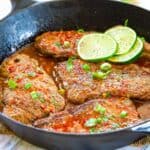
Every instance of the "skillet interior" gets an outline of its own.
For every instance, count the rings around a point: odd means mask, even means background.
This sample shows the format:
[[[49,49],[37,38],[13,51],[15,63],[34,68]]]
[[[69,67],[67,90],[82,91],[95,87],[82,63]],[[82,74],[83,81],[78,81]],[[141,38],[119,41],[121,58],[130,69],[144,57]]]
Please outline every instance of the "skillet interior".
[[[75,0],[70,1],[66,0],[67,1],[53,2],[45,3],[33,6],[29,8],[25,9],[1,22],[0,27],[0,35],[1,39],[0,44],[0,59],[1,61],[7,56],[14,52],[19,48],[24,45],[32,41],[34,37],[42,32],[62,29],[66,30],[72,29],[83,28],[87,30],[96,31],[103,31],[114,25],[119,24],[123,24],[126,19],[130,20],[129,21],[129,26],[136,30],[137,34],[145,37],[150,42],[150,33],[149,28],[150,24],[149,19],[150,15],[149,11],[144,10],[140,8],[136,7],[117,2],[100,0],[94,0],[92,3],[87,0],[81,0],[83,1]]]
[[[0,24],[1,41],[0,42],[0,57],[1,61],[6,57],[12,53],[21,46],[31,41],[34,36],[44,31],[50,30],[71,29],[84,28],[88,30],[96,30],[103,31],[107,28],[114,25],[123,23],[125,19],[129,18],[129,25],[135,29],[139,35],[145,36],[148,41],[150,40],[150,34],[149,29],[150,23],[146,21],[150,19],[150,13],[141,9],[131,6],[125,5],[120,3],[105,1],[101,1],[95,0],[95,2],[91,3],[87,0],[83,0],[82,2],[73,1],[67,2],[52,2],[39,5],[32,7],[22,11],[15,15],[8,18]],[[85,149],[89,148],[94,149],[98,148],[113,149],[117,147],[122,146],[144,135],[136,133],[130,133],[130,139],[128,136],[129,132],[126,131],[118,132],[114,135],[113,134],[100,136],[88,136],[86,139],[82,137],[78,137],[61,135],[57,135],[49,133],[42,132],[27,128],[24,126],[13,124],[8,120],[3,118],[2,122],[3,121],[20,136],[31,142],[48,148],[53,146],[54,148],[58,149],[63,147],[64,149],[68,148],[75,149]],[[114,142],[115,137],[119,138],[123,136],[122,140],[116,141]],[[72,139],[72,142],[66,144],[66,140]],[[82,144],[79,144],[79,141],[83,141]],[[25,134],[23,131],[23,129],[27,131]],[[99,140],[101,140],[101,145],[99,145]],[[53,142],[48,142],[51,140]]]

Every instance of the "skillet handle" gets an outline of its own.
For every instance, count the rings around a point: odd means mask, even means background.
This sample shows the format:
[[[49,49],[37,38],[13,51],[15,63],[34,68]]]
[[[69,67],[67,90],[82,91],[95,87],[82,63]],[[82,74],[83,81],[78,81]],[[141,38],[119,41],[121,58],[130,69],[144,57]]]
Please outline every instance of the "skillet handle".
[[[131,128],[129,129],[133,132],[141,133],[146,135],[150,135],[150,120],[145,121],[144,123],[138,124],[138,125]]]

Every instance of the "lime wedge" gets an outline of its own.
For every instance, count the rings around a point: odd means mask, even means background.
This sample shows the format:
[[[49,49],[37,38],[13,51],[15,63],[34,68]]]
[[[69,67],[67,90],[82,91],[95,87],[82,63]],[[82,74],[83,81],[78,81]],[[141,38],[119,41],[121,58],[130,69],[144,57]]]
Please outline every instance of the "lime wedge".
[[[116,55],[121,55],[126,53],[130,51],[130,50],[133,46],[134,45],[137,38],[136,32],[132,29],[128,27],[122,26],[116,26],[112,28],[107,30],[105,33],[109,35],[113,38],[115,39],[118,44],[118,52],[117,50]]]
[[[81,59],[94,62],[97,62],[101,60],[104,60],[114,55],[117,49],[117,44],[115,40],[110,36],[105,34],[99,33],[93,33],[86,35],[81,38],[78,44],[78,48],[77,49],[78,53],[81,58]]]
[[[143,41],[139,38],[137,38],[136,42],[132,49],[127,53],[126,54],[117,56],[112,56],[114,57],[109,58],[109,61],[117,63],[128,63],[133,61],[137,59],[140,55],[143,49]]]

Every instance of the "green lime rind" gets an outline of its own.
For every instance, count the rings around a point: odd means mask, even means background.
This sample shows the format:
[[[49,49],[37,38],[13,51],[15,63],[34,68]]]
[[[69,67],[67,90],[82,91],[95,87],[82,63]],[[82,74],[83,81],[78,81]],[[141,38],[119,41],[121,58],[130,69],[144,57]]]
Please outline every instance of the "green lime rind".
[[[118,50],[115,55],[121,55],[129,52],[132,47],[133,47],[136,41],[137,37],[137,36],[136,32],[132,29],[128,27],[124,26],[116,26],[114,27],[113,27],[107,30],[105,33],[109,35],[113,38],[115,39],[118,44]]]
[[[117,56],[112,56],[114,57],[109,58],[109,61],[115,63],[130,63],[138,59],[142,52],[143,48],[143,41],[138,37],[135,44],[131,50],[127,53],[126,54]]]
[[[93,33],[86,35],[81,38],[78,44],[78,46],[77,51],[81,59],[92,62],[97,62],[103,60],[105,60],[112,56],[116,53],[117,49],[117,44],[115,40],[110,36],[102,33]]]

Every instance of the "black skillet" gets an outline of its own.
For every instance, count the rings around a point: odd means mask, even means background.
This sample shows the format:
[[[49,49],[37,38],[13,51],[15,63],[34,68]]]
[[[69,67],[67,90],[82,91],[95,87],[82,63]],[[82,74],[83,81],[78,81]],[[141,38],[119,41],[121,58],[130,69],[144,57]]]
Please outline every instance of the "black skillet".
[[[122,24],[127,18],[129,21],[129,25],[136,30],[138,34],[145,37],[150,42],[150,12],[134,6],[124,4],[117,2],[102,0],[71,0],[69,1],[51,2],[35,5],[25,9],[9,17],[0,23],[0,59],[1,61],[8,56],[13,53],[19,48],[24,45],[31,42],[34,38],[34,37],[42,32],[50,30],[58,30],[62,29],[66,30],[73,29],[83,28],[87,30],[103,31],[108,28],[118,24]],[[101,150],[99,149],[109,150],[113,149],[129,144],[138,139],[146,135],[150,135],[150,121],[146,121],[133,127],[130,127],[116,131],[99,134],[86,135],[76,134],[65,134],[50,132],[35,128],[27,126],[12,120],[0,113],[0,120],[16,133],[20,137],[31,143],[52,150]]]

